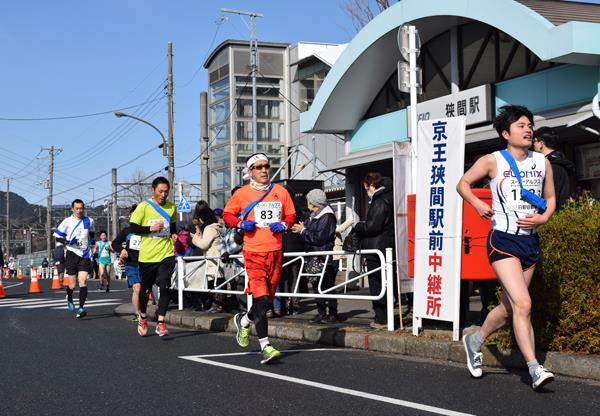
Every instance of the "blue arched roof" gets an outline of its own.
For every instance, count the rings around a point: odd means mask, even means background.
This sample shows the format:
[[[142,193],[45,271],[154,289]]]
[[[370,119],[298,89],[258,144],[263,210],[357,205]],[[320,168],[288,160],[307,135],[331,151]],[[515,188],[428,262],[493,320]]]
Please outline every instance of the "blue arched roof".
[[[600,64],[600,24],[585,22],[570,22],[556,26],[539,14],[514,0],[401,0],[375,18],[356,35],[331,69],[313,102],[309,111],[301,114],[301,131],[328,132],[341,132],[353,130],[383,84],[395,70],[399,54],[396,42],[396,31],[399,26],[408,23],[416,24],[423,43],[453,26],[470,21],[478,21],[497,28],[510,35],[528,48],[542,60],[588,64]]]

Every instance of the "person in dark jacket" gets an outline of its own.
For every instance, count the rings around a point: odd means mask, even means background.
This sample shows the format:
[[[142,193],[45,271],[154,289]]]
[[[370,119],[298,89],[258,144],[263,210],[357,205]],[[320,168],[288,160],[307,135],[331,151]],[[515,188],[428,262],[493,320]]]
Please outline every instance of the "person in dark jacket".
[[[335,231],[337,224],[337,220],[332,208],[328,205],[325,193],[319,189],[312,189],[306,196],[310,213],[310,217],[306,223],[300,222],[292,227],[292,231],[301,235],[305,245],[305,251],[309,252],[322,251],[332,251],[335,240]],[[318,314],[309,322],[314,323],[328,322],[334,323],[339,321],[337,310],[337,299],[326,299],[320,298],[316,300]],[[321,284],[321,290],[325,290],[334,286],[337,272],[337,268],[332,256],[329,256],[327,263],[324,264],[325,270]],[[313,284],[314,293],[318,293],[319,282],[317,278]]]
[[[551,127],[541,127],[535,132],[533,146],[534,150],[544,155],[551,164],[552,168],[556,199],[556,211],[560,210],[569,198],[571,193],[570,188],[570,181],[569,176],[573,174],[575,170],[574,164],[566,158],[564,154],[557,150],[559,143],[559,136]]]
[[[372,172],[367,174],[362,183],[370,199],[370,204],[366,220],[359,222],[355,225],[354,230],[361,239],[361,249],[377,249],[385,253],[385,248],[395,248],[395,240],[393,190],[391,178],[384,178],[380,173]],[[379,329],[387,327],[387,314],[386,297],[372,302],[376,320],[369,325],[373,328]],[[368,274],[370,295],[378,295],[381,291],[381,273],[376,273]],[[364,255],[368,272],[381,266],[379,258],[375,255]]]

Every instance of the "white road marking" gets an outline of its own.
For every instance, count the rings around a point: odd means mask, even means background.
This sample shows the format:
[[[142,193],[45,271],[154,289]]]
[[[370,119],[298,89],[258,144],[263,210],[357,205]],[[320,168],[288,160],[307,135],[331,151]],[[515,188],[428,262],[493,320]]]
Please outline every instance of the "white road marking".
[[[91,308],[103,306],[110,306],[119,305],[122,303],[116,302],[101,303],[93,304],[89,304],[86,302],[84,306],[86,309]],[[65,306],[62,306],[58,307],[53,307],[49,309],[56,310],[65,310],[68,308]],[[78,308],[77,304],[76,306],[76,310]]]
[[[19,282],[21,283],[17,283],[9,286],[4,286],[3,284],[4,289],[6,289],[19,286],[24,284],[24,282]]]
[[[235,353],[204,355],[188,356],[180,356],[179,358],[205,364],[261,376],[303,385],[372,400],[442,415],[451,416],[474,416],[469,414],[427,405],[373,394],[312,381],[268,372],[220,362],[207,359],[206,358],[260,354],[260,352],[246,352],[244,353]],[[304,350],[288,350],[280,351],[283,353],[311,352],[312,351],[336,351],[333,349],[308,349]]]
[[[37,303],[39,302],[50,301],[50,299],[48,298],[38,298],[36,299],[20,299],[18,300],[12,299],[9,301],[0,303],[0,307],[11,307],[16,305],[31,304]]]
[[[66,301],[66,299],[59,300],[40,302],[36,304],[32,304],[23,306],[13,306],[14,309],[34,309],[39,308],[50,307],[64,304]],[[85,306],[90,305],[97,303],[103,303],[110,302],[119,301],[119,299],[105,299],[101,300],[90,300],[86,301]],[[75,298],[74,302],[77,306],[77,301]],[[119,305],[119,302],[115,303]],[[66,306],[63,307],[66,309]]]

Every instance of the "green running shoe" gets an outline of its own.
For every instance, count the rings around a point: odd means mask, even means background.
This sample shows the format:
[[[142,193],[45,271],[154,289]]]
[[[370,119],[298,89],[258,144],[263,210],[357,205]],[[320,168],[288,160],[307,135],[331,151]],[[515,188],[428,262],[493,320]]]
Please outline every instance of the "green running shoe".
[[[280,352],[270,345],[267,345],[262,351],[262,355],[263,359],[261,360],[261,364],[266,364],[273,360],[280,358],[281,354]]]
[[[242,318],[244,314],[243,312],[234,315],[234,323],[237,329],[236,340],[240,347],[245,348],[249,346],[250,328],[248,327],[243,327],[241,323]]]

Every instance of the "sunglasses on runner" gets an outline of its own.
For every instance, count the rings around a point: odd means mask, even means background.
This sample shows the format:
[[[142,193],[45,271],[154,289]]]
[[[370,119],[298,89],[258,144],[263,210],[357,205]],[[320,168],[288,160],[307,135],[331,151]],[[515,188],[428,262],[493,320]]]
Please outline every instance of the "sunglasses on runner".
[[[255,170],[270,169],[270,164],[263,164],[265,165],[261,165],[253,166],[252,169]]]

